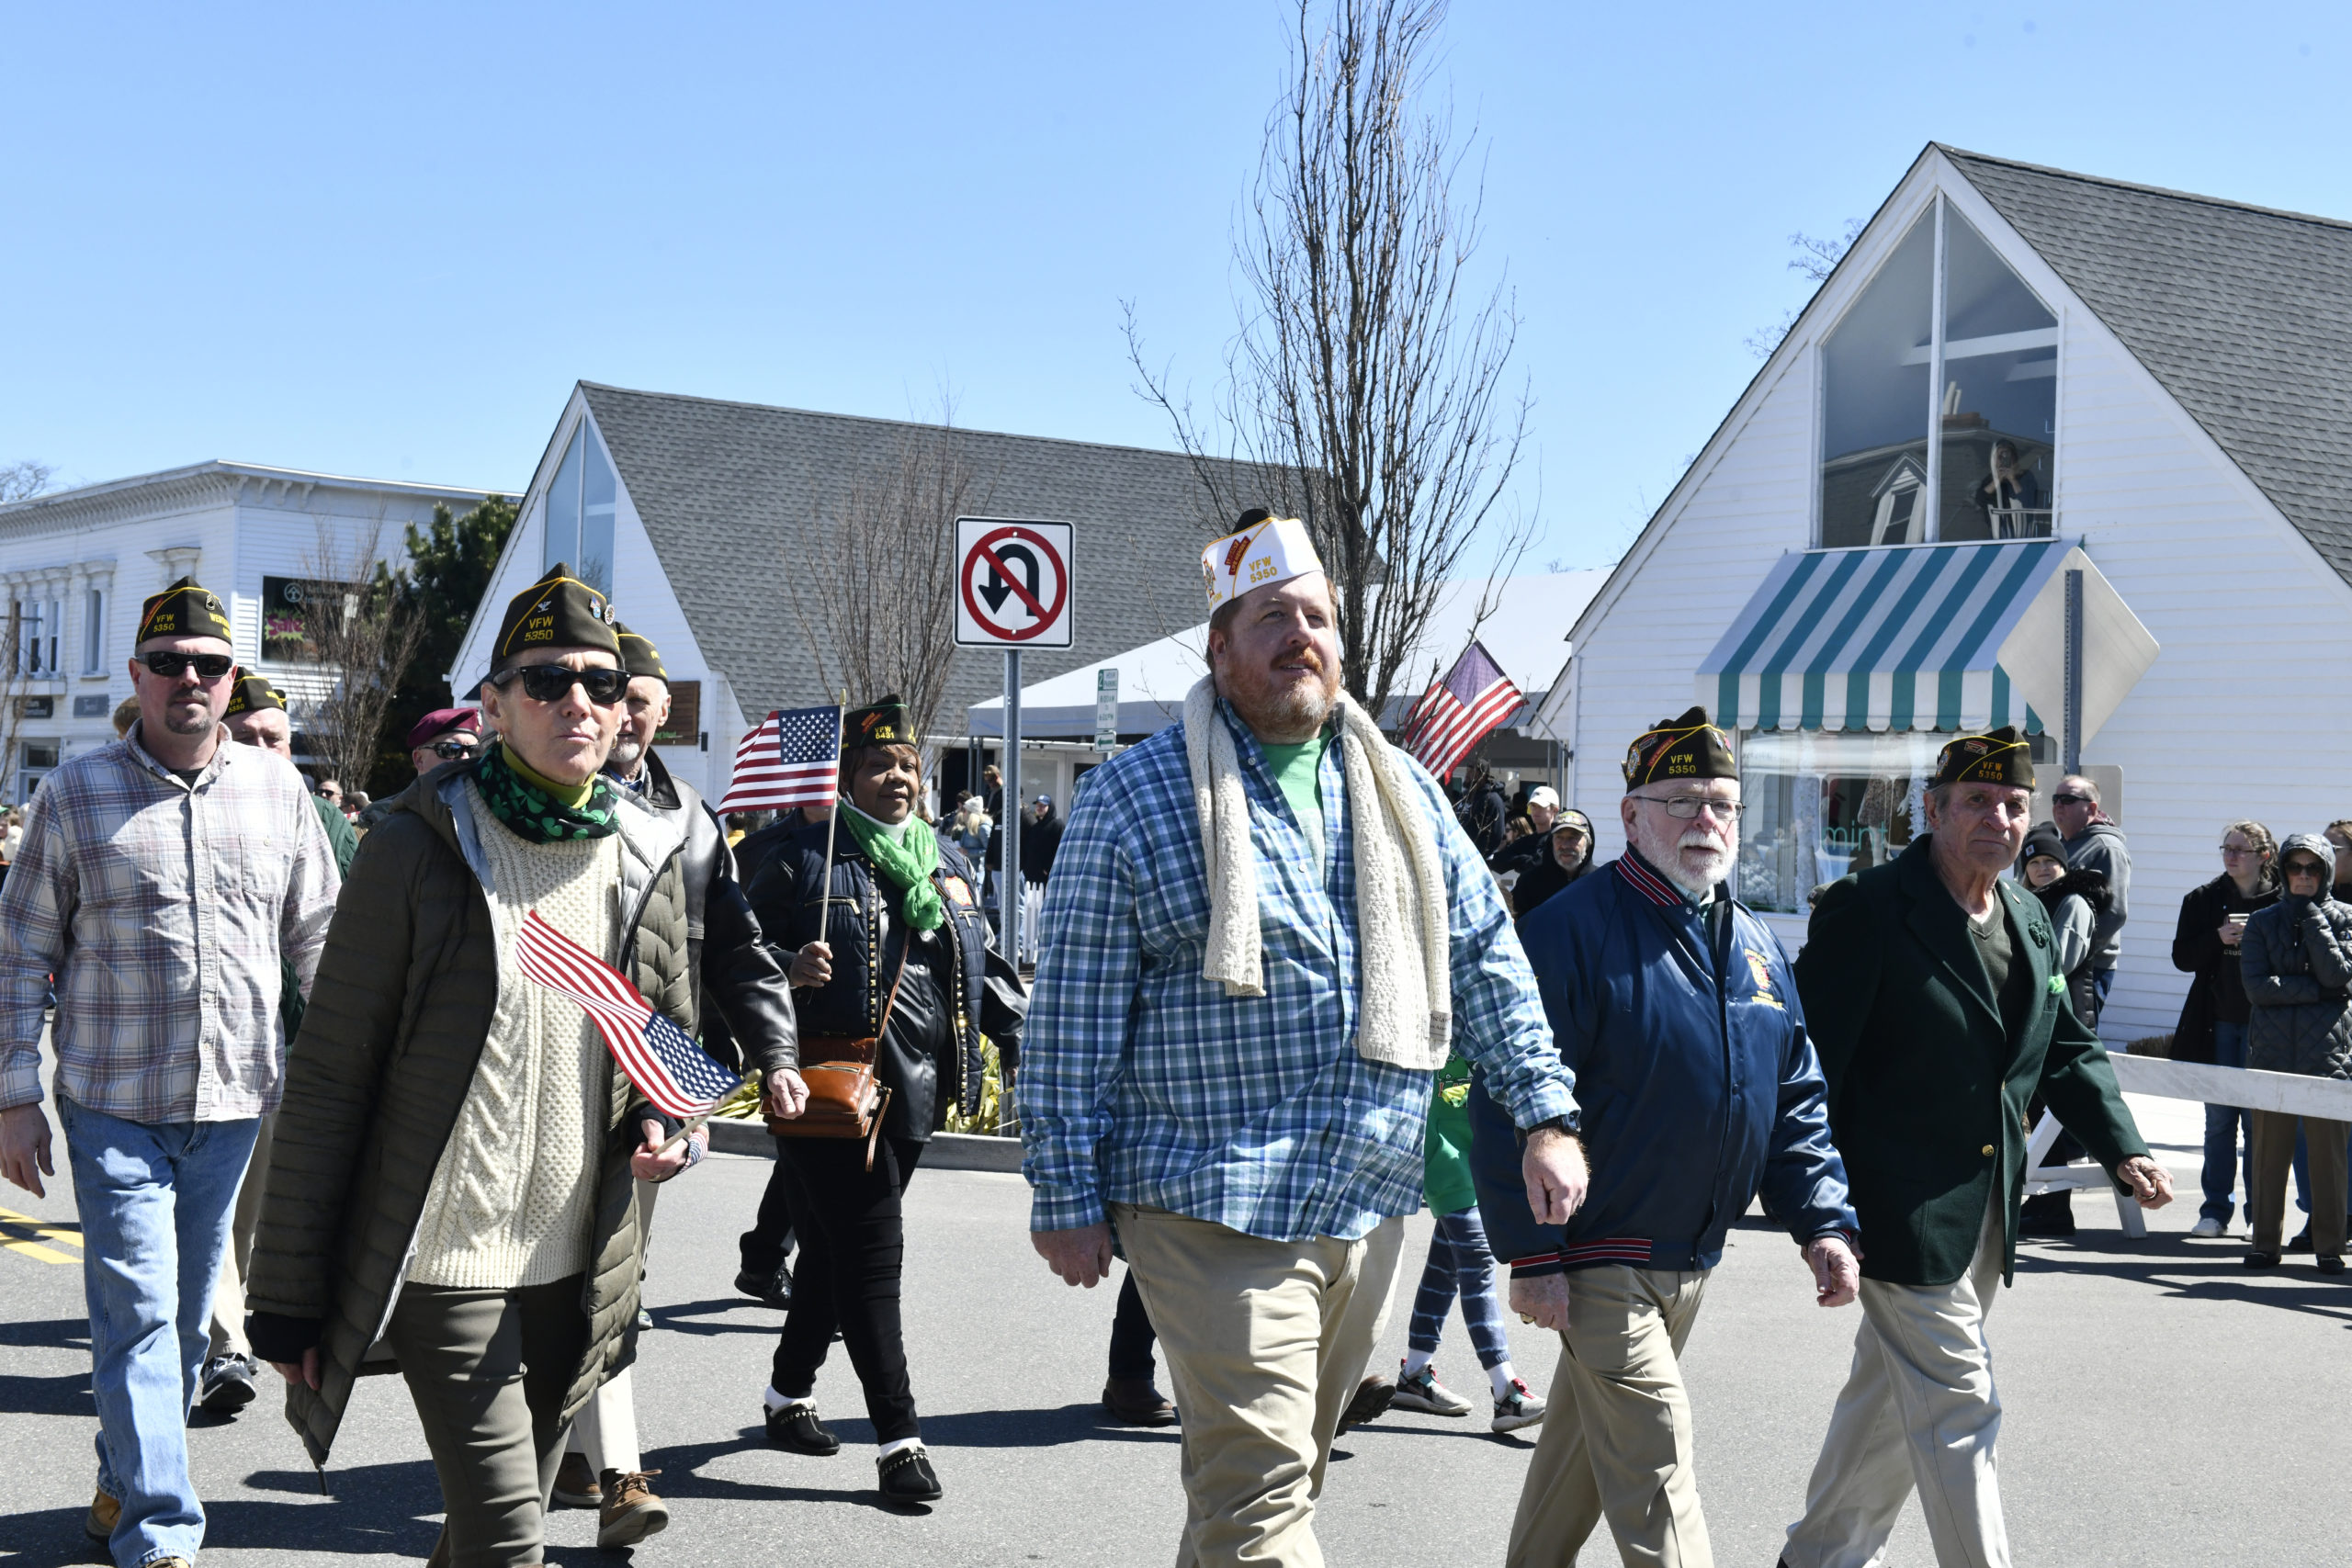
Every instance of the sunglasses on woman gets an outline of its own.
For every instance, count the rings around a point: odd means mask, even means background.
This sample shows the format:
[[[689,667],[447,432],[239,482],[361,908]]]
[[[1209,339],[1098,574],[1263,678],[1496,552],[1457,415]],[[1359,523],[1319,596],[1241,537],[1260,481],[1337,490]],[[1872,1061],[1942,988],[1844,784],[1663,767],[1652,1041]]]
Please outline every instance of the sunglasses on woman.
[[[209,683],[227,676],[233,667],[233,658],[230,655],[206,653],[202,654],[154,651],[141,656],[141,662],[152,673],[165,679],[177,679],[192,666],[200,680]]]
[[[629,678],[624,671],[611,668],[571,669],[560,664],[526,666],[492,677],[490,683],[503,690],[518,680],[526,696],[540,703],[553,703],[565,698],[575,684],[581,687],[593,705],[610,706],[620,701],[627,692]]]

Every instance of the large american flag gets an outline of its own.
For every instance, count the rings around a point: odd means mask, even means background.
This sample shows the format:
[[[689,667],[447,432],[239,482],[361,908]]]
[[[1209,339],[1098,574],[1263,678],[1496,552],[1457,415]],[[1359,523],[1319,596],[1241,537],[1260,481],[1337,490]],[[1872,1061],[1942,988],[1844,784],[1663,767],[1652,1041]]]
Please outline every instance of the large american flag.
[[[717,807],[720,814],[789,807],[831,802],[837,794],[842,711],[837,705],[773,712],[741,739],[727,793]]]
[[[743,1081],[714,1062],[676,1023],[652,1010],[628,978],[558,931],[534,909],[526,914],[515,945],[519,967],[527,977],[582,1005],[620,1068],[649,1101],[672,1117],[693,1118],[711,1110]]]
[[[1475,637],[1442,680],[1434,681],[1408,716],[1400,738],[1401,744],[1440,781],[1443,781],[1470,751],[1520,706],[1524,698]]]

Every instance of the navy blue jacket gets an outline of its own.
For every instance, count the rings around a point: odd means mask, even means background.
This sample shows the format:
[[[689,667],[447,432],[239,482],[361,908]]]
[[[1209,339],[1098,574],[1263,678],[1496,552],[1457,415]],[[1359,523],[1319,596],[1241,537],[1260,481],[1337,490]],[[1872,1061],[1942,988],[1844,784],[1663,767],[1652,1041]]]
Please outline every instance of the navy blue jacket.
[[[1538,1226],[1523,1196],[1519,1142],[1509,1116],[1473,1086],[1474,1170],[1486,1229],[1496,1256],[1526,1276],[1611,1263],[1688,1272],[1717,1264],[1727,1229],[1761,1190],[1769,1211],[1801,1244],[1826,1233],[1857,1231],[1842,1162],[1828,1135],[1822,1071],[1809,1040],[1789,963],[1772,932],[1747,908],[1721,897],[1711,919],[1633,852],[1566,887],[1518,923],[1563,1058],[1575,1074],[1582,1138],[1593,1174],[1587,1202],[1566,1226]]]

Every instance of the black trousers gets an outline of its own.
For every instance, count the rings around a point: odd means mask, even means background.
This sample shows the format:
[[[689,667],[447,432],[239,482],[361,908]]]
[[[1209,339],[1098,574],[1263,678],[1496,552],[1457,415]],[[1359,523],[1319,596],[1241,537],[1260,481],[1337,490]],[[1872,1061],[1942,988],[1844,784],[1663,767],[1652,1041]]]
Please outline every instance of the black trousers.
[[[886,1135],[878,1141],[872,1170],[865,1169],[865,1144],[849,1139],[786,1138],[779,1141],[778,1174],[786,1179],[793,1227],[800,1245],[793,1274],[792,1303],[773,1359],[772,1386],[787,1398],[809,1395],[837,1327],[861,1384],[878,1443],[920,1436],[905,1351],[900,1314],[900,1285],[904,1247],[901,1197],[922,1155],[922,1143]]]
[[[776,1140],[780,1148],[758,1209],[753,1227],[738,1239],[741,1270],[755,1279],[769,1280],[781,1270],[792,1249],[794,1236],[790,1207],[788,1166],[780,1150],[786,1140]]]
[[[1154,1347],[1157,1336],[1141,1299],[1131,1268],[1125,1274],[1119,1295],[1109,1345],[1108,1373],[1111,1378],[1149,1381],[1155,1376]]]

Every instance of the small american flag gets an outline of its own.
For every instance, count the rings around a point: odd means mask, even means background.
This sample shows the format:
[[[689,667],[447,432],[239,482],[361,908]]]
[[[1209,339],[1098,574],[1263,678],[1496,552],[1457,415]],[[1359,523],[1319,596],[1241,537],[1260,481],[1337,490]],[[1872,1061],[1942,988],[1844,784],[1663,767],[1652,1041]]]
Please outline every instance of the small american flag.
[[[1442,680],[1434,681],[1408,717],[1400,744],[1442,782],[1480,741],[1505,720],[1523,703],[1523,696],[1475,638]]]
[[[672,1117],[690,1118],[707,1113],[743,1081],[714,1062],[676,1023],[652,1010],[628,980],[585,948],[562,934],[533,909],[526,913],[515,944],[519,967],[527,977],[577,1002],[585,1009],[619,1066],[646,1100]]]
[[[837,705],[774,712],[742,738],[738,749],[729,788],[717,808],[720,814],[789,807],[831,802],[837,794],[842,711]]]

